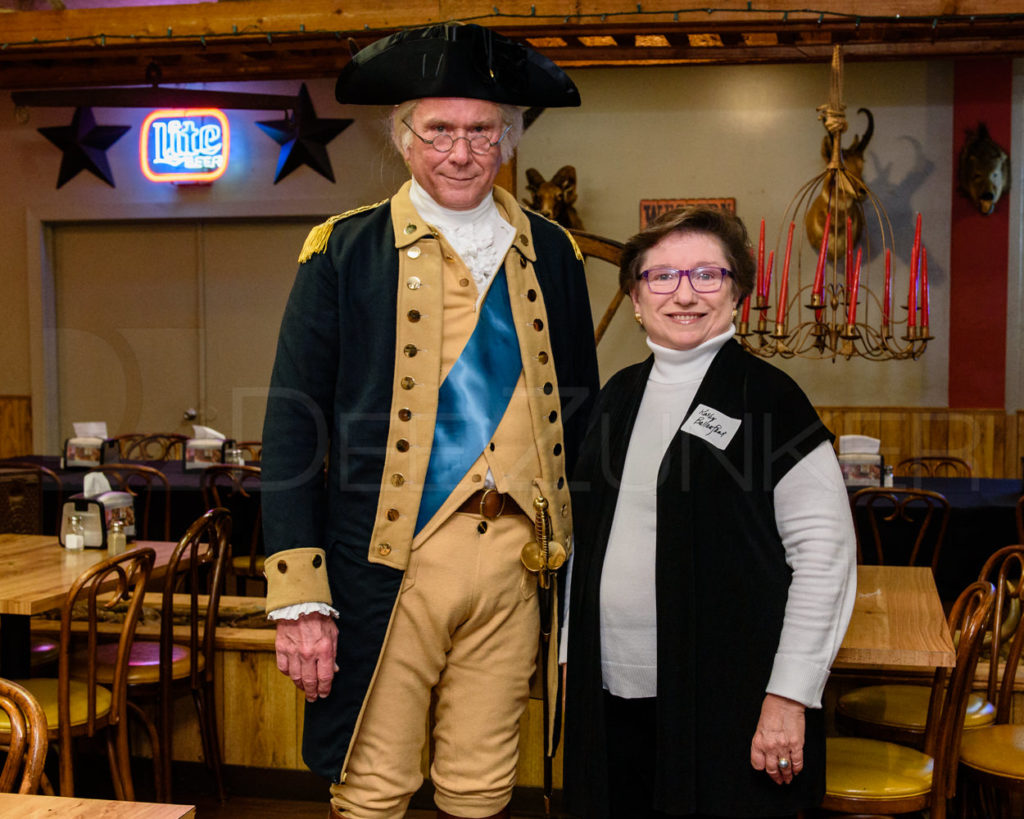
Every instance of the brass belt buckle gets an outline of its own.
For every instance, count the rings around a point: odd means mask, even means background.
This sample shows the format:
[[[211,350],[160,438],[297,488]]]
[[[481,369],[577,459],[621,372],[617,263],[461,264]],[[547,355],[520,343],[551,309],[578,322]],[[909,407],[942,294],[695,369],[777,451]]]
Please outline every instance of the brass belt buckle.
[[[506,501],[506,497],[502,495],[493,487],[489,487],[483,490],[480,502],[480,516],[489,520],[494,520],[500,517],[504,511]],[[488,496],[492,493],[501,498],[501,505],[496,514],[492,516],[487,515],[485,508]]]

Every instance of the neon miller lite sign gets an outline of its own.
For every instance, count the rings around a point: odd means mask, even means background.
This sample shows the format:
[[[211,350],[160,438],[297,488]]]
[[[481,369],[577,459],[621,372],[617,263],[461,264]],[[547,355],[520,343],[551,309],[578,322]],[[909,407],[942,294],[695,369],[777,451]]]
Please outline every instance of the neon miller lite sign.
[[[222,111],[215,109],[164,109],[154,111],[147,116],[141,129],[140,148],[140,163],[144,177],[154,182],[211,182],[223,175],[227,168],[230,142],[228,120]]]

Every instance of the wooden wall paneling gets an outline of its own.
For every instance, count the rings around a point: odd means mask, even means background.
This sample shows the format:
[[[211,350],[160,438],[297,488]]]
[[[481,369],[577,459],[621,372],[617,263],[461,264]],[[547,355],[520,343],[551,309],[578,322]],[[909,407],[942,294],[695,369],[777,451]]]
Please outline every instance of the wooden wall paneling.
[[[881,441],[880,450],[884,457],[884,464],[894,466],[905,457],[905,447],[910,434],[910,425],[907,412],[896,409],[883,409],[879,412],[878,435]]]
[[[1,395],[0,400],[0,457],[11,457],[32,454],[32,433],[31,400],[29,396],[9,395]]]
[[[224,749],[223,764],[273,768],[303,769],[300,744],[303,699],[293,683],[277,669],[274,651],[225,651],[219,689],[217,694],[224,717],[221,739]]]
[[[826,428],[836,436],[836,445],[838,448],[838,438],[842,433],[841,414],[833,408],[818,408],[818,412],[821,419]]]

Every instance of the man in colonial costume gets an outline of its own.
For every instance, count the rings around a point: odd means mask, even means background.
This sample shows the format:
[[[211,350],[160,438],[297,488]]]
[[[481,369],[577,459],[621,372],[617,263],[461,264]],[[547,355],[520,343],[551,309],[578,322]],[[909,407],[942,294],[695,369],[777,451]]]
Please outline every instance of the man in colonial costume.
[[[572,523],[567,477],[598,381],[590,310],[580,253],[564,229],[519,207],[513,196],[493,184],[523,130],[520,106],[578,106],[579,94],[567,75],[538,53],[478,26],[448,24],[397,33],[361,50],[339,76],[335,95],[341,103],[393,105],[392,136],[413,176],[391,199],[332,218],[310,232],[280,330],[263,438],[263,499],[269,615],[276,620],[278,665],[307,696],[303,754],[310,769],[332,779],[332,815],[347,817],[401,817],[422,781],[421,762],[430,711],[433,718],[431,775],[439,817],[507,817],[518,757],[518,728],[535,670],[540,620],[538,570],[548,591],[569,543]]]

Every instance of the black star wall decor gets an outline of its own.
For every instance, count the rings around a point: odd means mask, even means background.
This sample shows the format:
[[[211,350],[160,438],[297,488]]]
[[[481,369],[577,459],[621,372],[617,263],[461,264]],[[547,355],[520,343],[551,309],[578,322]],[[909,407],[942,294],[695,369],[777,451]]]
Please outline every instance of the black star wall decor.
[[[112,187],[116,187],[105,152],[132,126],[97,126],[91,107],[77,107],[69,126],[55,126],[39,128],[40,133],[63,152],[57,184],[58,189],[83,170],[87,170]]]
[[[335,118],[318,118],[315,111],[305,83],[300,88],[292,118],[256,122],[258,126],[281,146],[274,182],[275,184],[301,165],[307,165],[333,183],[335,179],[326,148],[327,144],[350,125],[355,120]]]

